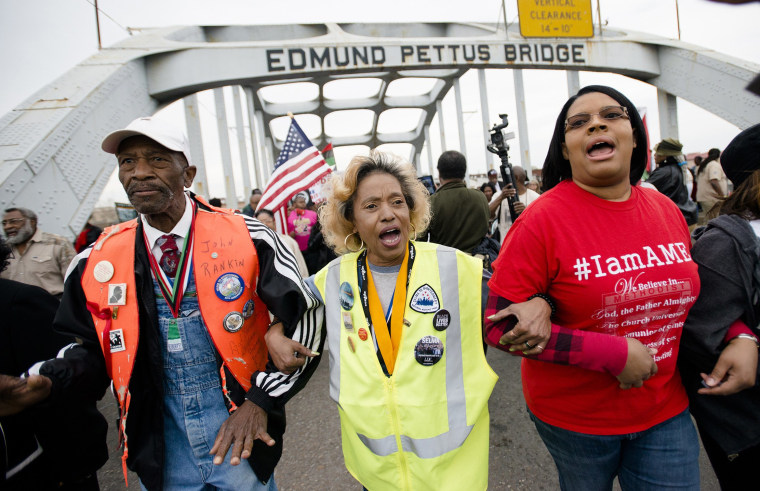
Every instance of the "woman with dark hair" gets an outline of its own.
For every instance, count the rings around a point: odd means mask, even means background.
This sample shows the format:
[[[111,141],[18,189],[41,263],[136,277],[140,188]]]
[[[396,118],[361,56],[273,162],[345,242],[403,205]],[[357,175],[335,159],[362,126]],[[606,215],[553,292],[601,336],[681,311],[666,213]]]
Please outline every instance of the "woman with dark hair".
[[[647,145],[646,130],[638,112],[635,107],[623,94],[612,88],[604,86],[586,86],[564,104],[560,114],[560,118],[556,121],[554,131],[542,172],[543,180],[543,189],[548,190],[556,186],[561,181],[572,177],[571,163],[565,155],[565,128],[568,123],[561,116],[567,116],[570,106],[582,95],[595,92],[607,95],[616,101],[617,105],[625,108],[625,118],[619,118],[629,121],[633,131],[634,145],[631,157],[630,168],[630,184],[635,185],[641,178],[646,167],[647,157]],[[620,113],[614,113],[602,117],[606,119]]]
[[[521,369],[525,399],[536,428],[555,461],[562,490],[609,490],[616,475],[623,489],[699,489],[698,439],[687,409],[688,401],[675,366],[682,324],[699,291],[699,277],[689,254],[689,234],[684,218],[673,202],[658,192],[637,186],[646,165],[647,142],[642,121],[633,103],[611,87],[589,85],[568,100],[560,112],[543,170],[545,193],[523,212],[507,234],[494,269],[487,312],[486,337],[491,346],[524,356]],[[507,322],[515,307],[510,304],[540,298],[553,323],[528,322],[515,313],[520,323]]]
[[[690,399],[690,410],[697,423],[705,449],[723,490],[742,490],[757,480],[757,466],[760,461],[760,394],[758,364],[758,343],[760,315],[760,125],[756,125],[739,134],[724,151],[721,164],[736,190],[721,203],[719,216],[694,233],[696,241],[692,251],[694,262],[698,265],[702,291],[686,320],[678,362],[685,387]]]
[[[487,199],[490,204],[491,199],[496,192],[496,190],[494,184],[490,182],[485,182],[479,188],[481,192],[483,192]]]
[[[715,205],[719,203],[721,198],[725,197],[728,193],[727,180],[725,175],[718,160],[720,156],[720,149],[713,148],[708,151],[708,156],[699,163],[696,174],[697,178],[697,184],[696,199],[700,206],[699,224],[706,224],[709,219],[716,216],[718,210],[712,211]]]
[[[488,226],[488,231],[487,236],[492,238],[495,218],[494,210],[499,207],[495,207],[492,211],[490,205],[492,198],[496,192],[496,188],[494,184],[490,181],[482,184],[479,189],[485,196],[489,204],[489,208],[491,215]]]

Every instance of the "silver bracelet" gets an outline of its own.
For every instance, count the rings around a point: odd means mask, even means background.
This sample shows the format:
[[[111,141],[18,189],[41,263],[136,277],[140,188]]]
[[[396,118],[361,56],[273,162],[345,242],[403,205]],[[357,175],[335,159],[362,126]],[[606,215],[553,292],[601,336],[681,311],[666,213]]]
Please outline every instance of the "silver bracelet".
[[[760,342],[759,342],[757,337],[753,335],[745,333],[742,333],[738,335],[737,334],[736,338],[750,339],[751,340],[755,343],[758,348],[760,348]]]

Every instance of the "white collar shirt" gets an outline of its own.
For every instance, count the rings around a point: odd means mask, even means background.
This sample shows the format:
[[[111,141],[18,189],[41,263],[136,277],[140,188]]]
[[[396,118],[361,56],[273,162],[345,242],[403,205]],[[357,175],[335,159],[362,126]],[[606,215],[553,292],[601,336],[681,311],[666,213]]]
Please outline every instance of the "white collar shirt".
[[[174,227],[169,233],[175,235],[175,239],[178,248],[181,252],[185,241],[189,233],[192,222],[193,208],[189,197],[185,193],[185,209],[183,215]],[[150,226],[145,216],[141,214],[140,216],[143,226],[144,233],[151,252],[158,263],[160,261],[162,254],[160,247],[156,243],[159,238],[167,233]],[[192,252],[187,250],[186,255]]]

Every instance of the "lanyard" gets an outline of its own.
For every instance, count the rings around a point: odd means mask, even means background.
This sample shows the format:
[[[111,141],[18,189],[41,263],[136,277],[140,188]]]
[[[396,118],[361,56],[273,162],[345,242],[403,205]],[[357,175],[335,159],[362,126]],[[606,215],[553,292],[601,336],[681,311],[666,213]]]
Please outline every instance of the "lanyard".
[[[408,285],[415,256],[414,246],[410,240],[398,275],[394,292],[391,301],[390,309],[391,314],[389,321],[383,313],[380,301],[366,259],[367,251],[362,251],[357,260],[357,271],[361,294],[360,295],[362,305],[367,322],[373,329],[381,355],[389,374],[393,374],[395,361],[403,331],[404,312]],[[406,274],[401,273],[405,270]]]
[[[194,228],[196,216],[196,206],[194,202],[190,202],[193,208],[192,221],[188,234],[184,242],[182,251],[175,278],[168,278],[163,270],[158,264],[153,254],[147,238],[143,232],[144,241],[152,272],[157,281],[163,297],[167,303],[175,319],[179,316],[180,306],[189,275],[191,259],[192,244],[194,240]]]

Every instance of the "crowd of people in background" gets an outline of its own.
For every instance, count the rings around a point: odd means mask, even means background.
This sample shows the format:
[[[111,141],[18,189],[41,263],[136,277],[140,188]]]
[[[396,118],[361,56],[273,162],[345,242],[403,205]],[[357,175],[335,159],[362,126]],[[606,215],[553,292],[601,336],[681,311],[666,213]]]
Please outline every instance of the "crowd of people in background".
[[[124,467],[136,471],[144,489],[183,489],[200,484],[230,489],[276,489],[272,472],[282,452],[285,403],[307,383],[326,347],[330,355],[330,395],[339,407],[346,467],[365,489],[482,489],[488,482],[488,399],[497,378],[484,358],[485,345],[522,359],[522,386],[529,416],[555,463],[562,490],[608,490],[616,478],[622,489],[699,489],[699,441],[700,437],[723,490],[746,489],[760,455],[760,394],[758,368],[760,305],[760,124],[739,133],[726,149],[687,154],[679,140],[667,135],[653,147],[649,164],[646,132],[635,104],[612,87],[589,85],[568,99],[558,114],[548,153],[540,170],[525,162],[510,169],[515,182],[500,180],[501,171],[489,168],[483,182],[468,181],[466,155],[448,150],[437,159],[438,185],[430,195],[408,162],[377,152],[355,159],[333,177],[322,202],[314,204],[307,189],[290,199],[284,230],[277,230],[274,211],[259,207],[263,191],[253,188],[244,207],[187,193],[195,174],[184,134],[146,117],[104,137],[102,150],[116,156],[119,177],[139,218],[101,230],[92,216],[74,241],[40,230],[34,210],[15,206],[4,210],[0,246],[0,314],[7,320],[0,331],[0,429],[3,433],[0,484],[11,489],[99,489],[95,473],[105,460],[105,422],[94,406],[110,385],[120,407],[119,431]],[[81,459],[67,459],[60,442],[71,438],[71,423],[88,429],[78,434]]]

